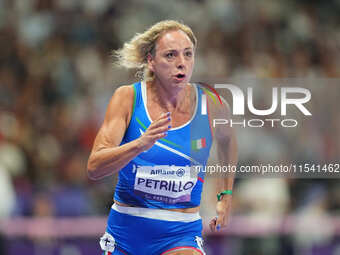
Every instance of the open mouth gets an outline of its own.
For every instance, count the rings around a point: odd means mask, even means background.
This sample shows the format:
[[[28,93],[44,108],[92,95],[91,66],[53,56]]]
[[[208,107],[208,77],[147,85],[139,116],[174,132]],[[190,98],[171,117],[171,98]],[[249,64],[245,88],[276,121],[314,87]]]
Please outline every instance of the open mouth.
[[[185,78],[185,74],[177,74],[176,77],[180,79],[181,79]]]

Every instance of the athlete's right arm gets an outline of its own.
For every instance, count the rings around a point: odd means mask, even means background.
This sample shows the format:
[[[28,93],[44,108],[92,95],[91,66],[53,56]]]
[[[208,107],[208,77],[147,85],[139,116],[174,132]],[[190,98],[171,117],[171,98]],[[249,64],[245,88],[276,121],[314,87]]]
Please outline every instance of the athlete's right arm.
[[[87,168],[89,178],[94,179],[100,179],[106,176],[116,173],[131,161],[131,160],[142,152],[152,147],[157,140],[166,136],[166,132],[168,129],[170,118],[169,114],[162,114],[158,119],[153,122],[142,136],[137,139],[123,145],[119,146],[131,119],[134,97],[133,86],[122,86],[117,89],[112,97],[108,106],[104,121],[95,139],[91,153],[88,160]]]

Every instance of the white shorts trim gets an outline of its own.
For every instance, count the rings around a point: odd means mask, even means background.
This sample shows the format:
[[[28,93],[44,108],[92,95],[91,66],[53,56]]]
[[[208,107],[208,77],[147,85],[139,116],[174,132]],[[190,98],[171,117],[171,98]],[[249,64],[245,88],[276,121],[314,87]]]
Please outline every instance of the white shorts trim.
[[[195,213],[187,213],[172,211],[161,209],[146,208],[136,207],[127,207],[118,205],[114,203],[112,206],[112,209],[120,213],[141,217],[160,220],[169,221],[190,222],[192,222],[201,219],[199,212]]]

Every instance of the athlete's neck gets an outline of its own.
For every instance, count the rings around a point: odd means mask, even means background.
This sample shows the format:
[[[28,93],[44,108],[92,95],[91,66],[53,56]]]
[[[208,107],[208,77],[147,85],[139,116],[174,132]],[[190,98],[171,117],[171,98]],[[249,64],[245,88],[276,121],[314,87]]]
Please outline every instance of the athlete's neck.
[[[189,84],[185,86],[181,87],[170,87],[162,85],[159,81],[155,79],[154,81],[150,82],[150,90],[152,98],[159,103],[162,107],[166,109],[167,111],[172,112],[179,109],[180,107],[189,96],[190,94],[191,87]]]

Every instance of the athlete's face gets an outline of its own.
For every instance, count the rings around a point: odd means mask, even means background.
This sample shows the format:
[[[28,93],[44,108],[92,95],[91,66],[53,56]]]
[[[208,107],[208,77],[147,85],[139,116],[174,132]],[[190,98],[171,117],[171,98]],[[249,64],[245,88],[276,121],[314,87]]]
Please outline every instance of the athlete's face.
[[[156,43],[155,52],[154,56],[149,56],[148,61],[148,66],[150,70],[154,72],[155,78],[164,85],[174,87],[184,87],[190,80],[192,74],[194,63],[194,48],[193,44],[189,38],[186,33],[180,30],[168,32],[161,36]]]

